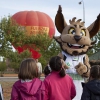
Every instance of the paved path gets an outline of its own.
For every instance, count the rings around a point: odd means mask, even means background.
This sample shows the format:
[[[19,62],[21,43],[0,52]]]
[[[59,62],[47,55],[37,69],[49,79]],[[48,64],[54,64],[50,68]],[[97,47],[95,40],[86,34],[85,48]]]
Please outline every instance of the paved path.
[[[18,77],[0,77],[0,81],[17,81],[18,79]],[[44,80],[44,77],[39,78],[42,80]]]

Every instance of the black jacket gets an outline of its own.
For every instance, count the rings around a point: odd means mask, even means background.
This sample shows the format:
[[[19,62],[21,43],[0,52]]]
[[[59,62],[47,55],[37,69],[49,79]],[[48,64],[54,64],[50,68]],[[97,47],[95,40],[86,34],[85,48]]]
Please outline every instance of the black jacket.
[[[0,100],[2,100],[1,93],[0,94]]]
[[[100,100],[100,80],[92,80],[90,81],[84,85],[83,90],[82,97],[81,95],[81,100],[96,100]],[[92,95],[93,96],[95,96],[95,99],[93,99]]]

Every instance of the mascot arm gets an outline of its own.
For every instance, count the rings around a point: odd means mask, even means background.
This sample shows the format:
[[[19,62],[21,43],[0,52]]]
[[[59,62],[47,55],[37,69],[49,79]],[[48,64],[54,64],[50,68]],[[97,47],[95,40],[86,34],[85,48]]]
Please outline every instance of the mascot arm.
[[[59,53],[58,56],[62,58],[64,60],[64,55],[61,54],[63,53]],[[66,69],[68,69],[68,67],[65,63],[64,61],[64,67]]]
[[[89,77],[90,69],[89,59],[87,55],[86,55],[84,60],[84,64],[81,63],[81,62],[76,66],[75,67],[78,74],[84,77]]]
[[[87,55],[85,57],[84,63],[87,67],[87,72],[85,73],[83,73],[84,78],[85,77],[89,77],[90,72],[90,68],[91,68],[89,63],[89,59]]]

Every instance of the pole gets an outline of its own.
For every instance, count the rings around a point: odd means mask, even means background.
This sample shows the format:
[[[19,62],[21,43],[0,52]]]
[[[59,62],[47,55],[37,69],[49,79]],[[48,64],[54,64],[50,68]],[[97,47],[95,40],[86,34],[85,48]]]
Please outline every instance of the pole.
[[[83,3],[83,20],[85,23],[85,10],[84,1],[83,0],[78,3],[81,4]]]

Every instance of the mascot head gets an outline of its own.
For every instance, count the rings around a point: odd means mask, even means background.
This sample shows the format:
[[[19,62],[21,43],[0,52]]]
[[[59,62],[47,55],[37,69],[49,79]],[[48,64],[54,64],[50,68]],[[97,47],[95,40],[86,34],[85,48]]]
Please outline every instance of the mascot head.
[[[72,20],[69,20],[70,25],[68,25],[64,19],[64,17],[62,13],[62,9],[60,5],[59,6],[58,11],[55,18],[55,24],[58,31],[61,35],[59,36],[54,36],[54,39],[60,44],[61,48],[64,52],[69,54],[72,55],[79,55],[84,54],[91,48],[94,43],[94,41],[91,41],[91,38],[95,35],[96,35],[100,28],[100,13],[99,15],[95,21],[88,27],[86,27],[84,26],[84,22],[81,22],[81,19],[76,20],[76,17],[72,18]]]

